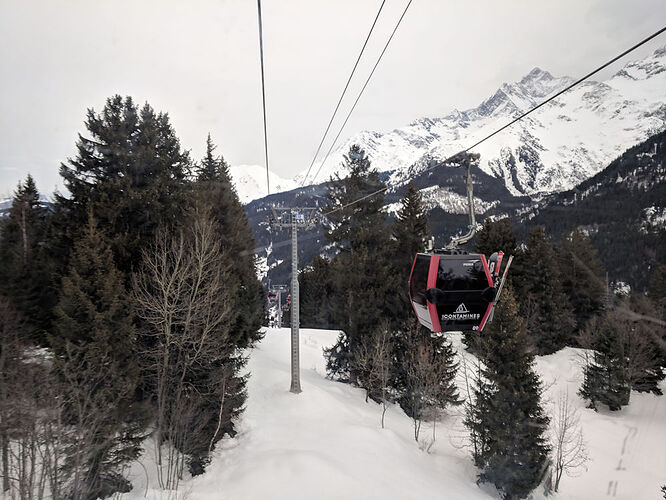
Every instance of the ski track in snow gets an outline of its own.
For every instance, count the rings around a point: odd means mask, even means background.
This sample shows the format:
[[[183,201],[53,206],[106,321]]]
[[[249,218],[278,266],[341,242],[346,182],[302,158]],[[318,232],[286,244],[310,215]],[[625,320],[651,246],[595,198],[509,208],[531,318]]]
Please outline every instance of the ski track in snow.
[[[238,424],[239,435],[221,440],[205,475],[183,481],[179,498],[197,499],[303,499],[499,499],[493,486],[476,484],[477,471],[472,462],[469,449],[463,447],[466,437],[460,409],[453,409],[437,423],[437,438],[429,453],[423,451],[431,441],[432,425],[424,422],[419,445],[414,441],[412,422],[398,406],[390,405],[386,415],[386,429],[380,427],[381,407],[372,401],[366,403],[364,390],[326,379],[322,348],[335,342],[338,331],[301,329],[301,395],[290,394],[290,329],[267,329],[265,338],[250,352],[247,408]],[[547,498],[564,499],[661,499],[660,487],[666,480],[666,397],[632,392],[630,405],[617,412],[589,410],[576,393],[581,384],[580,349],[565,348],[557,353],[537,358],[536,367],[547,389],[543,402],[548,412],[560,392],[567,390],[570,398],[580,410],[581,422],[590,460],[586,470],[576,477],[563,476],[559,493]],[[121,497],[126,500],[176,498],[154,489],[152,453],[148,450],[130,474],[135,490]],[[539,487],[530,498],[537,500],[546,499]],[[460,335],[453,335],[454,346],[461,352]],[[461,395],[465,394],[461,369],[458,374]],[[465,352],[468,364],[474,357]]]

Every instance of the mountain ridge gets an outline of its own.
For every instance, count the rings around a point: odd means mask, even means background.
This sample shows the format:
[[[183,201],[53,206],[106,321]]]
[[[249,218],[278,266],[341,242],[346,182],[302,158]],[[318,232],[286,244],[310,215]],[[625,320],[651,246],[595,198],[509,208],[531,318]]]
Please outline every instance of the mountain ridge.
[[[504,182],[514,195],[547,193],[567,190],[598,172],[627,148],[666,128],[666,49],[666,45],[639,61],[631,61],[605,81],[586,81],[515,125],[500,136],[474,149],[481,154],[481,168]],[[332,153],[317,179],[321,182],[339,170],[343,155],[351,144],[360,144],[379,171],[390,173],[389,185],[399,184],[430,160],[441,160],[470,145],[574,81],[570,76],[556,77],[536,66],[518,82],[505,83],[476,107],[461,111],[454,109],[442,117],[422,117],[389,132],[361,131],[348,139]],[[312,172],[319,171],[322,162],[316,162]],[[302,172],[294,179],[299,183],[303,178]]]

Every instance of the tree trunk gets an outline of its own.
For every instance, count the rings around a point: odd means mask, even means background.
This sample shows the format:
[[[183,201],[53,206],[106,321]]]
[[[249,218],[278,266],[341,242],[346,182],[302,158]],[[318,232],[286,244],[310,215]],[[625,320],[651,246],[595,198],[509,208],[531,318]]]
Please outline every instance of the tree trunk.
[[[6,430],[3,430],[0,434],[0,445],[2,448],[2,476],[3,474],[2,489],[4,492],[9,491],[10,487],[9,478],[9,457],[8,442],[8,438]]]

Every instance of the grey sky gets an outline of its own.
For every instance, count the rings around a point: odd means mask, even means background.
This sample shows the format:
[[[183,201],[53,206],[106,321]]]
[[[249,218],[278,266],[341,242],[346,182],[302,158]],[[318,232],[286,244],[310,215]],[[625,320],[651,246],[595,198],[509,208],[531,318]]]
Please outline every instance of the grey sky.
[[[51,192],[59,185],[58,164],[74,154],[77,133],[84,132],[83,121],[87,107],[102,108],[106,97],[118,93],[168,112],[184,147],[200,158],[208,131],[230,164],[263,164],[263,151],[256,4],[255,0],[93,0],[0,0],[0,197],[8,195],[28,172],[34,174],[41,192]],[[476,105],[503,82],[518,80],[536,65],[557,75],[579,76],[666,24],[665,0],[464,0],[415,0],[346,129],[343,138],[363,129],[390,130],[422,116],[440,116],[455,107],[462,109]],[[269,139],[271,170],[284,177],[291,177],[307,167],[381,0],[263,0]],[[384,12],[349,97],[359,89],[408,0],[386,0]],[[638,58],[666,43],[664,35],[631,57]]]

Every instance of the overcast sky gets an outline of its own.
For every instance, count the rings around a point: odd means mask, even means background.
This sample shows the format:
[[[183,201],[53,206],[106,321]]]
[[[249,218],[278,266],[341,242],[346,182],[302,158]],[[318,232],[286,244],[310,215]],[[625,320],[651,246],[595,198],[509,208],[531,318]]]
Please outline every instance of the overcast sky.
[[[197,160],[203,152],[206,134],[210,131],[221,152],[231,164],[264,164],[256,2],[252,0],[0,0],[0,197],[10,194],[18,181],[29,172],[36,178],[40,192],[49,193],[59,186],[58,164],[74,154],[77,133],[85,133],[83,124],[86,108],[102,109],[106,98],[119,92],[168,113],[182,144]],[[503,82],[517,81],[536,65],[556,75],[580,76],[666,24],[666,0],[458,0],[415,0],[351,119],[343,138],[364,129],[387,131],[423,116],[440,116],[454,108],[463,109],[476,106]],[[282,177],[290,177],[307,168],[381,1],[377,0],[263,0],[270,168]],[[366,77],[408,0],[388,0],[350,93],[351,103]],[[638,58],[666,44],[663,35],[629,58]]]

